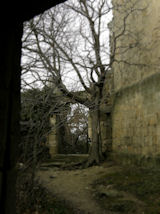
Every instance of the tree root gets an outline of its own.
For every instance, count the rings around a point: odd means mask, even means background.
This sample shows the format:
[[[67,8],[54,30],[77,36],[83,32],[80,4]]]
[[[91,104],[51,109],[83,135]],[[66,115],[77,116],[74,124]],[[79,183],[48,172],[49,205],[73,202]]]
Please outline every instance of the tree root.
[[[86,162],[85,167],[86,168],[96,165],[101,165],[99,164],[105,160],[105,159],[104,155],[99,155],[101,156],[93,157],[90,156]]]
[[[63,164],[65,165],[61,166],[61,169],[65,170],[66,169],[67,170],[80,169],[84,168],[84,166],[86,162],[86,160],[84,161],[82,161],[75,163]]]
[[[100,159],[98,158],[89,158],[85,165],[86,168],[96,165],[99,165],[100,163]]]

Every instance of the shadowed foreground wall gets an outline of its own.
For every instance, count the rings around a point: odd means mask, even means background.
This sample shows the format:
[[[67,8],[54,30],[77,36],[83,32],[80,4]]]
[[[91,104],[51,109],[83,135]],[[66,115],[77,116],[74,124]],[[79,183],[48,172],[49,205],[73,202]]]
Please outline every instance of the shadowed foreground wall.
[[[58,3],[63,2],[63,0],[51,1],[48,0],[44,1],[32,1],[28,0],[27,2],[13,1],[1,1],[1,8],[3,12],[0,15],[1,30],[0,37],[0,80],[0,214],[12,214],[16,213],[15,204],[16,193],[15,189],[16,177],[16,170],[15,168],[17,152],[18,143],[20,142],[19,118],[20,106],[20,69],[21,47],[21,40],[23,28],[23,22],[31,18],[35,15],[53,6]]]
[[[114,73],[114,93],[115,91],[114,103],[112,111],[112,126],[113,152],[117,155],[135,156],[139,159],[146,158],[158,158],[160,154],[160,68],[160,22],[159,12],[160,6],[160,1],[153,0],[149,1],[139,0],[138,4],[134,4],[135,12],[131,12],[126,21],[125,32],[117,41],[117,45],[116,56],[117,62],[115,62],[113,67]],[[125,13],[119,12],[124,8],[128,7],[128,12],[132,2],[137,2],[134,0],[130,1],[128,6],[125,2],[127,1],[121,1],[122,5],[120,9],[114,12],[113,31],[118,34],[119,26],[123,26],[123,18]],[[118,0],[113,0],[115,6]]]

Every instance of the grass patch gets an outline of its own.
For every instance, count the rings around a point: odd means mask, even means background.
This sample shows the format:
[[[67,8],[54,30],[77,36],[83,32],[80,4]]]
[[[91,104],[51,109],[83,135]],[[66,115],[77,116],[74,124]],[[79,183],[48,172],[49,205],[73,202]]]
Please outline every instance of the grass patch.
[[[72,154],[64,155],[58,154],[56,155],[55,156],[55,157],[46,161],[46,163],[61,162],[70,163],[74,162],[78,162],[82,161],[87,160],[88,156],[87,154]]]
[[[113,212],[124,213],[135,213],[136,209],[135,207],[135,203],[131,201],[126,200],[122,201],[124,200],[120,201],[122,200],[112,200],[112,202],[110,203],[108,203],[108,209]]]
[[[41,214],[45,213],[46,214],[54,214],[52,213],[57,214],[73,214],[73,212],[71,208],[69,208],[67,204],[63,201],[59,201],[55,198],[50,195],[49,198],[48,196],[45,204],[43,203],[41,203],[45,205],[41,208]]]
[[[16,188],[17,192],[17,196],[16,213],[19,214],[70,214],[74,214],[72,207],[71,207],[64,201],[60,200],[55,197],[45,188],[41,186],[38,180],[33,179],[31,173],[27,171],[27,172],[20,173],[17,180],[17,184]]]
[[[129,168],[122,168],[122,170],[111,174],[108,174],[99,181],[98,180],[96,185],[113,186],[113,188],[119,191],[127,193],[131,195],[137,199],[137,201],[141,201],[144,205],[140,207],[140,205],[135,201],[123,200],[123,198],[110,198],[104,197],[101,201],[101,205],[106,206],[105,204],[109,203],[108,204],[106,208],[109,208],[109,210],[121,213],[133,213],[156,214],[160,214],[160,171],[159,169],[155,170],[152,169],[132,167],[127,167]]]

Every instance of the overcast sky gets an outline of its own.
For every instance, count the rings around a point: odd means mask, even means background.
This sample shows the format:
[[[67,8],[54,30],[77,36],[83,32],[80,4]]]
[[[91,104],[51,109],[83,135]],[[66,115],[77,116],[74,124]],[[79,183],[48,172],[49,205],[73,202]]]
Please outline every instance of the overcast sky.
[[[109,36],[108,23],[111,21],[112,17],[112,12],[107,13],[109,14],[104,15],[102,19],[102,23],[101,42],[104,46],[106,48],[106,52],[108,52],[108,57],[106,53],[104,54],[102,50],[102,57],[104,62],[107,63],[108,63],[109,59]],[[80,83],[72,67],[68,64],[65,65],[65,66],[63,78],[67,87],[67,88],[72,89],[81,88]],[[34,79],[38,78],[31,72],[29,71],[24,75],[22,75],[22,79],[23,79],[28,83],[34,82],[31,84],[34,88],[36,86],[40,87],[41,85],[42,84]],[[29,64],[32,58],[36,54],[32,53],[28,53],[31,55],[29,57],[23,49],[22,51],[23,53],[21,61],[22,67],[24,67]],[[88,48],[90,48],[88,44],[84,44],[83,40],[80,41],[80,37],[78,36],[79,41],[77,43],[77,48],[79,52],[83,52],[84,55],[85,53],[85,51],[90,49]],[[65,28],[69,28],[76,32],[79,27],[80,20],[78,16],[75,16],[74,22]],[[87,32],[88,24],[84,18],[83,26],[83,30],[86,32]],[[100,0],[93,0],[95,7],[98,5]],[[39,75],[44,75],[44,69],[39,69]],[[26,34],[24,30],[23,41],[26,36]],[[84,78],[87,80],[85,73],[84,74]],[[46,23],[50,21],[48,20],[46,20]],[[22,86],[24,82],[22,80]],[[74,0],[74,2],[75,4],[76,0]],[[88,38],[89,36],[89,31],[88,33]],[[53,9],[52,7],[51,11]]]

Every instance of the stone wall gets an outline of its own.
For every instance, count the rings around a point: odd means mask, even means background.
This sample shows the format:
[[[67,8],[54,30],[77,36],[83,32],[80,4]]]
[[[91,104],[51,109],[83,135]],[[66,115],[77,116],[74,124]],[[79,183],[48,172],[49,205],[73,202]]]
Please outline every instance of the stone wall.
[[[67,131],[67,116],[70,111],[70,104],[68,101],[67,103],[64,97],[64,99],[62,98],[58,109],[56,109],[52,116],[50,118],[50,125],[51,129],[50,130],[48,134],[47,132],[47,143],[49,148],[49,152],[52,159],[56,154],[62,154],[64,153],[67,142],[70,142],[70,136],[68,132]]]
[[[119,154],[135,155],[139,157],[158,157],[160,154],[160,72],[159,68],[160,62],[159,63],[160,55],[160,17],[159,13],[160,9],[160,1],[152,0],[142,0],[138,1],[138,4],[134,4],[134,10],[133,7],[133,3],[137,2],[134,0],[129,1],[123,0],[119,1],[113,0],[113,5],[115,6],[114,15],[114,19],[111,26],[113,31],[112,38],[113,40],[113,35],[123,34],[116,39],[116,52],[115,50],[116,61],[113,66],[114,80],[114,91],[115,95],[114,99],[114,103],[112,111],[112,128],[113,148],[113,152]],[[124,18],[128,12],[130,13],[124,23]],[[112,39],[112,52],[115,46]],[[121,2],[121,6],[116,4]]]
[[[49,152],[52,159],[55,155],[56,154],[58,153],[58,146],[57,135],[57,131],[56,131],[57,129],[56,124],[57,126],[56,121],[56,115],[52,115],[54,116],[50,117],[50,123],[51,129],[47,137],[47,143],[49,148]]]
[[[160,9],[160,2],[155,0],[129,0],[131,1],[123,0],[113,0],[115,8],[114,13],[113,12],[114,18],[112,24],[112,30],[116,36],[120,36],[116,40],[116,46],[115,57],[116,61],[114,64],[114,86],[115,92],[119,90],[137,82],[155,73],[159,72],[160,43],[160,17],[159,13]],[[112,50],[115,45],[112,40]],[[115,3],[119,2],[120,6]]]
[[[113,151],[120,152],[124,154],[132,154],[141,155],[147,157],[153,156],[160,155],[160,83],[160,73],[157,74],[145,79],[137,84],[131,86],[120,91],[116,94],[115,101],[113,108],[112,116],[113,142]]]

